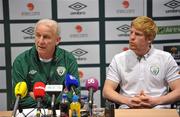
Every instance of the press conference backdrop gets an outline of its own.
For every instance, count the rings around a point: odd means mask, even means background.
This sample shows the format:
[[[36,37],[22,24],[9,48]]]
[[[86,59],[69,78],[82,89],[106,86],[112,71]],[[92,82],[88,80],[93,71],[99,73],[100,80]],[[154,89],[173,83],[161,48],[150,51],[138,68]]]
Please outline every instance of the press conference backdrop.
[[[180,62],[180,0],[0,0],[0,98],[1,96],[0,105],[0,110],[5,110],[10,109],[11,105],[12,89],[11,67],[16,56],[20,53],[30,48],[34,42],[34,38],[33,31],[35,22],[42,18],[49,18],[60,22],[62,41],[59,46],[73,53],[73,54],[77,59],[79,66],[79,71],[81,82],[82,94],[88,95],[85,89],[85,81],[91,77],[98,79],[99,83],[99,90],[95,94],[95,103],[99,106],[104,106],[104,101],[102,97],[102,90],[105,78],[106,70],[114,55],[128,49],[128,40],[130,24],[132,19],[138,16],[145,15],[153,18],[159,27],[159,31],[155,40],[154,46],[162,50],[170,52],[178,63]]]

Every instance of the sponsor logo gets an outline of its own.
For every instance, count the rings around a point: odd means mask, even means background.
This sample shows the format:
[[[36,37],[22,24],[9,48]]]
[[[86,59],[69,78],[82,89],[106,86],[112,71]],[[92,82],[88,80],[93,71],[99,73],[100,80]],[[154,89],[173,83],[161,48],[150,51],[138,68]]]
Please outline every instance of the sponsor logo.
[[[180,25],[175,25],[177,26],[158,26],[158,30],[157,34],[161,35],[168,34],[179,34],[180,32]]]
[[[171,55],[175,58],[174,59],[179,61],[180,59],[180,45],[174,45],[170,46],[165,46],[164,45],[163,50],[168,52],[172,54]]]
[[[31,75],[33,75],[38,72],[35,70],[30,70],[29,73]]]
[[[26,7],[28,11],[25,11],[21,12],[21,16],[39,16],[40,14],[40,12],[36,11],[34,11],[35,7],[36,6],[32,3],[28,3],[27,2]]]
[[[124,8],[128,8],[129,6],[129,1],[128,0],[124,0],[122,3],[122,5]]]
[[[29,3],[26,5],[29,11],[33,11],[34,7],[33,3]]]
[[[126,24],[123,25],[117,28],[116,29],[124,33],[122,34],[118,34],[119,38],[121,36],[129,36],[128,32],[130,32],[130,26]]]
[[[77,2],[75,3],[68,6],[68,7],[76,11],[77,12],[72,12],[69,14],[74,15],[84,15],[87,13],[83,11],[80,11],[88,6],[79,2]]]
[[[87,78],[84,77],[84,71],[82,70],[78,70],[80,81],[81,83],[85,85],[84,83],[86,82]]]
[[[130,49],[128,47],[124,47],[123,50],[124,51],[126,51]]]
[[[34,89],[40,89],[45,90],[45,87],[41,86],[37,86],[39,87],[34,87]]]
[[[178,8],[180,6],[180,2],[176,0],[172,0],[164,4],[165,6],[172,9],[173,10],[167,10],[164,12],[169,13],[180,13],[180,9],[175,9]]]
[[[75,34],[70,34],[70,38],[78,38],[76,39],[80,38],[84,38],[88,37],[88,34],[82,33],[83,31],[83,27],[79,24],[74,27],[74,28],[77,33]]]
[[[82,32],[83,30],[82,26],[80,25],[76,25],[75,28],[78,33]]]
[[[88,58],[82,57],[82,56],[88,53],[88,52],[79,48],[71,52],[73,55],[77,57],[76,59],[80,61],[84,61]]]
[[[25,36],[22,38],[27,39],[34,39],[35,38],[34,35],[34,27],[29,27],[21,31],[24,33],[28,35],[29,36]]]
[[[80,79],[83,79],[84,75],[83,71],[82,70],[78,70],[78,74]]]
[[[123,8],[121,9],[117,9],[116,12],[118,14],[123,14],[121,13],[126,14],[134,14],[135,13],[135,9],[129,9],[130,4],[128,0],[123,0],[121,3],[121,4],[120,8]]]

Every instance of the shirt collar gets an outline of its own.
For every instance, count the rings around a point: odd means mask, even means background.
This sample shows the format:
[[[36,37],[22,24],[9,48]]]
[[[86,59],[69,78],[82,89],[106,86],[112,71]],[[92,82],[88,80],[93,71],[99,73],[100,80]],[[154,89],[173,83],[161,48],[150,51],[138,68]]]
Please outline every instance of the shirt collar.
[[[133,57],[137,58],[138,62],[139,61],[143,58],[145,60],[152,54],[154,49],[153,45],[151,45],[151,47],[149,51],[148,50],[148,54],[147,52],[144,56],[140,57],[136,55],[134,51],[131,50],[132,56],[135,56]]]
[[[151,47],[149,51],[147,51],[149,52],[145,54],[144,57],[145,59],[149,57],[153,52],[154,48],[152,44]]]

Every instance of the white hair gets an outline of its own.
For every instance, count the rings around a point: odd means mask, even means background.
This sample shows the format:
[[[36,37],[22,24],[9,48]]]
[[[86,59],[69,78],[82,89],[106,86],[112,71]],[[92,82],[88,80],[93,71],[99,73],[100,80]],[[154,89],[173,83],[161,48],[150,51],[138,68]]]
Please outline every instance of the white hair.
[[[36,30],[39,24],[43,24],[51,28],[55,33],[56,34],[59,36],[60,34],[60,29],[58,24],[55,20],[49,19],[40,19],[36,24],[34,30],[35,33],[36,31]]]

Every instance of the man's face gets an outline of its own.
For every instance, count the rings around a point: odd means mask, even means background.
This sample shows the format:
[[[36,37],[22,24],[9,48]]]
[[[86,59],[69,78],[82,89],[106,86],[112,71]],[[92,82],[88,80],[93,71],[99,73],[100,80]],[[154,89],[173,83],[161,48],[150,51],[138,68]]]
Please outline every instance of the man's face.
[[[135,53],[139,55],[144,54],[145,51],[146,53],[149,48],[149,44],[148,40],[145,36],[143,32],[138,30],[133,27],[131,27],[130,31],[129,48],[135,52]]]
[[[59,42],[60,41],[59,38],[51,28],[43,24],[39,24],[37,28],[36,27],[35,38],[35,42],[36,48],[40,57],[42,58],[49,59],[47,58],[52,58],[55,48],[55,47]]]

